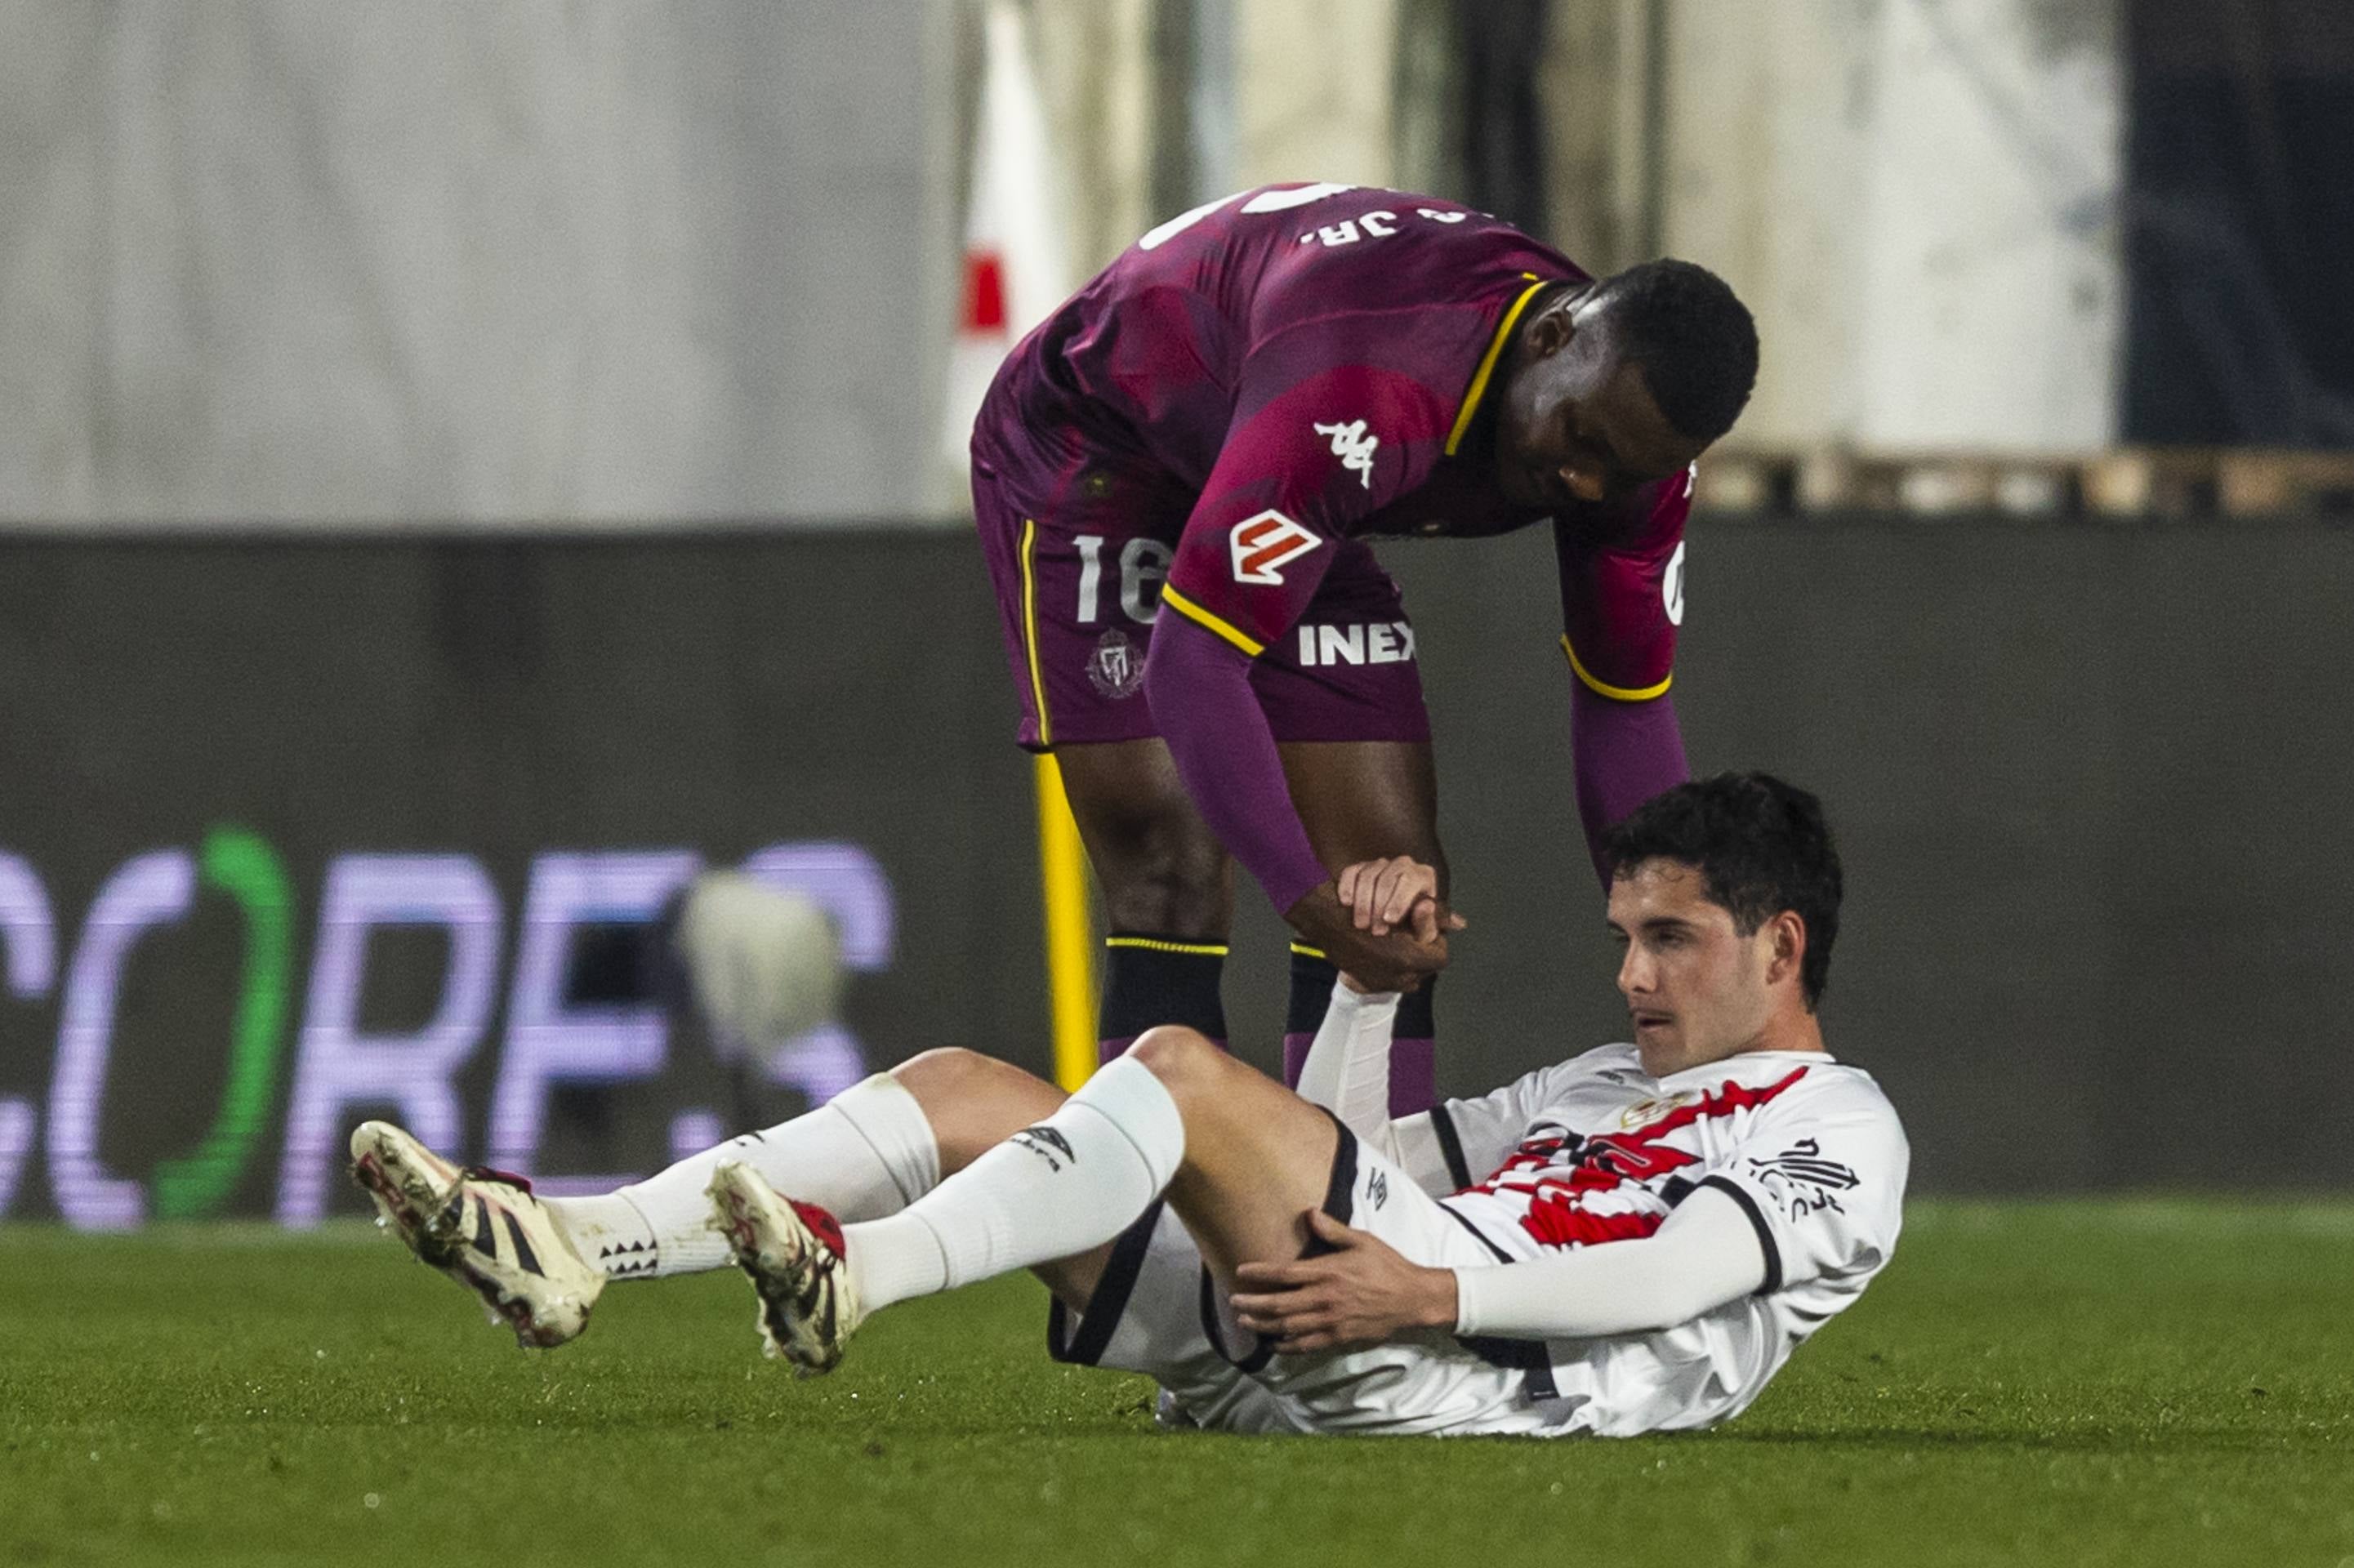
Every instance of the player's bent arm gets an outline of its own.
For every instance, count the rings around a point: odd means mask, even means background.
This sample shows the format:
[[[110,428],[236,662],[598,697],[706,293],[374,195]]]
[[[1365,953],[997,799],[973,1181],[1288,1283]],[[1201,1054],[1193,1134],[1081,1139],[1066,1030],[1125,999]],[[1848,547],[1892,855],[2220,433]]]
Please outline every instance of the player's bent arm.
[[[1734,1197],[1705,1184],[1683,1202],[1653,1236],[1592,1245],[1531,1261],[1457,1269],[1457,1333],[1524,1339],[1579,1338],[1655,1330],[1680,1324],[1761,1288],[1768,1276],[1765,1245],[1747,1210]]]
[[[1193,801],[1228,851],[1257,879],[1278,912],[1287,912],[1328,878],[1294,808],[1272,733],[1249,682],[1252,657],[1198,622],[1165,609],[1156,623],[1144,685],[1146,699]]]
[[[1303,616],[1354,524],[1421,482],[1437,461],[1454,409],[1439,394],[1403,372],[1367,363],[1366,348],[1391,328],[1382,314],[1339,311],[1283,325],[1249,346],[1235,394],[1235,415],[1181,535],[1164,585],[1144,683],[1149,707],[1190,795],[1230,852],[1259,882],[1278,912],[1298,923],[1303,902],[1328,879],[1294,809],[1270,729],[1248,682],[1252,662]],[[1335,419],[1351,425],[1335,446]],[[1352,436],[1367,437],[1361,450],[1347,446]]]
[[[1329,1008],[1303,1063],[1296,1092],[1308,1101],[1330,1110],[1365,1144],[1391,1160],[1399,1160],[1399,1150],[1388,1112],[1389,1057],[1399,994],[1393,992],[1359,993],[1336,981]]]
[[[1606,890],[1610,877],[1598,850],[1605,832],[1652,797],[1687,779],[1691,774],[1671,696],[1664,693],[1638,702],[1601,695],[1582,679],[1575,683],[1572,699],[1572,757],[1575,797],[1590,854]]]
[[[1675,710],[1668,695],[1683,605],[1683,535],[1691,504],[1691,473],[1649,486],[1624,503],[1557,517],[1555,530],[1564,627],[1562,648],[1571,674],[1573,770],[1576,804],[1591,853],[1606,830],[1649,799],[1690,777]],[[1609,876],[1594,853],[1606,887]]]

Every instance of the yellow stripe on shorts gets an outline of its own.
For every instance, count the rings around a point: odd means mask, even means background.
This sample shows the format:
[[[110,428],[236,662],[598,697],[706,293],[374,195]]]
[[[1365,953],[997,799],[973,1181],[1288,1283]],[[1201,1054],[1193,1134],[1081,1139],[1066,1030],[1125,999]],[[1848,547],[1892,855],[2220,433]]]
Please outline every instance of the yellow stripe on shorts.
[[[1034,519],[1025,518],[1020,547],[1020,560],[1023,582],[1023,608],[1025,647],[1040,747],[1052,746],[1051,724],[1040,665],[1034,553],[1037,526]]]

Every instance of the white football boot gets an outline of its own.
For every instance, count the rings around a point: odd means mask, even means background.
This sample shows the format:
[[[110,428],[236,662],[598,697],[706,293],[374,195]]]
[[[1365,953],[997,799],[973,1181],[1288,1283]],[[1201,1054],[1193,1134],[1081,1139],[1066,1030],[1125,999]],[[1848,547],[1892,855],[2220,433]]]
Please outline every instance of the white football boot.
[[[830,1372],[841,1360],[847,1341],[864,1318],[844,1257],[846,1249],[839,1223],[824,1208],[782,1198],[748,1165],[730,1160],[717,1166],[708,1188],[719,1230],[728,1238],[736,1261],[754,1284],[758,1300],[758,1319],[767,1356],[786,1358],[804,1378]]]
[[[483,1300],[492,1321],[507,1324],[523,1348],[555,1348],[580,1335],[607,1277],[580,1258],[525,1179],[481,1168],[460,1169],[390,1123],[370,1120],[355,1130],[351,1144],[353,1178],[372,1194],[385,1224],[397,1234],[418,1258],[474,1291]]]

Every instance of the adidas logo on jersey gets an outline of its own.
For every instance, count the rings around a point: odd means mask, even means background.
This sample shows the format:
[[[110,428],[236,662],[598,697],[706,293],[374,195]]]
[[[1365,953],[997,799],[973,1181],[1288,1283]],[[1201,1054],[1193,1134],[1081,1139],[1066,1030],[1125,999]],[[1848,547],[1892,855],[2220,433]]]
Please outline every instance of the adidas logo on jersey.
[[[1230,553],[1235,580],[1241,583],[1277,586],[1282,585],[1281,567],[1320,546],[1320,537],[1278,512],[1268,509],[1235,524],[1230,535]]]

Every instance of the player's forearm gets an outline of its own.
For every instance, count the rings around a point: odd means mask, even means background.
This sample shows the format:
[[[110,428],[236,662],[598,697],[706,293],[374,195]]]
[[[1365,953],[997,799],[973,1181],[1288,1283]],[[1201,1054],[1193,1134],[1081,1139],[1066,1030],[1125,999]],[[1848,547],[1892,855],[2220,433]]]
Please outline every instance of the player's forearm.
[[[1293,806],[1275,741],[1249,682],[1250,660],[1244,652],[1182,616],[1163,612],[1156,625],[1144,683],[1147,701],[1192,800],[1229,852],[1258,881],[1278,912],[1287,912],[1328,878]]]
[[[1666,694],[1637,703],[1604,697],[1573,677],[1572,749],[1576,804],[1591,855],[1606,888],[1608,876],[1598,849],[1605,832],[1656,795],[1691,777],[1671,697]]]
[[[1394,992],[1358,993],[1337,982],[1328,1010],[1303,1063],[1297,1090],[1304,1099],[1331,1110],[1368,1146],[1394,1161],[1398,1155],[1388,1110],[1390,1047],[1399,996]]]
[[[1527,1339],[1568,1339],[1659,1330],[1682,1323],[1757,1289],[1766,1280],[1766,1262],[1755,1229],[1737,1201],[1705,1186],[1687,1199],[1655,1236],[1589,1246],[1521,1263],[1456,1268],[1458,1333]]]

